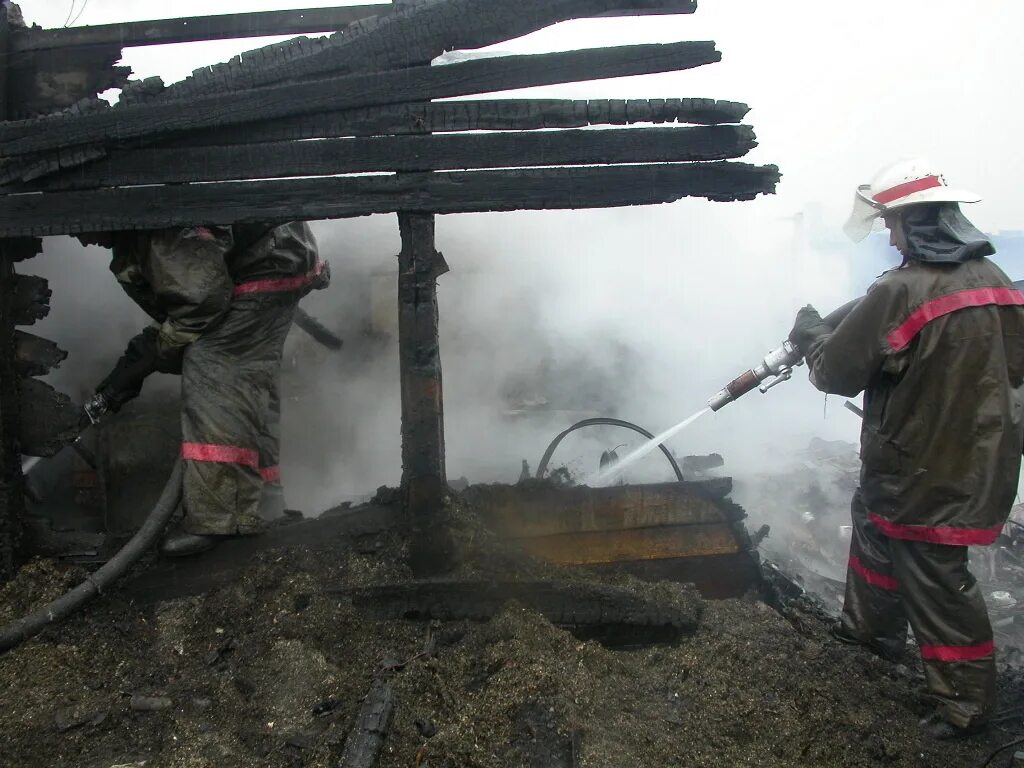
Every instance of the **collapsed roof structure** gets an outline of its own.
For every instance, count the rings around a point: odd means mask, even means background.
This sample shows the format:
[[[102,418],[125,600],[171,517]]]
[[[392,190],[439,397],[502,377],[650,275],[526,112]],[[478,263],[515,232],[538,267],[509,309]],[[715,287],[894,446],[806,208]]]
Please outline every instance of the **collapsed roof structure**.
[[[181,225],[321,219],[396,212],[402,238],[399,277],[403,495],[415,529],[428,530],[445,488],[441,382],[435,281],[448,268],[434,246],[434,214],[644,205],[697,197],[718,201],[748,200],[774,190],[778,169],[731,162],[756,146],[754,131],[739,122],[748,110],[744,104],[705,98],[441,100],[519,88],[684,70],[720,60],[714,42],[685,42],[474,58],[436,67],[430,63],[443,52],[485,47],[582,16],[694,12],[695,0],[404,0],[391,4],[192,18],[57,31],[25,27],[14,5],[0,19],[0,46],[8,53],[0,141],[0,290],[2,294],[0,439],[0,572],[11,572],[23,488],[18,454],[50,456],[76,436],[79,411],[69,399],[35,379],[66,354],[45,341],[16,330],[48,312],[46,281],[15,272],[13,264],[40,253],[40,236]],[[335,31],[329,38],[297,38],[246,53],[167,87],[157,79],[129,82],[127,69],[114,65],[124,46],[311,31]],[[95,97],[97,91],[114,86],[125,88],[116,106]]]
[[[15,5],[0,15],[0,48],[6,53],[0,131],[0,418],[0,574],[12,572],[23,490],[19,454],[50,456],[76,437],[80,412],[67,398],[35,378],[66,356],[50,342],[14,329],[46,315],[50,295],[44,279],[16,273],[14,265],[41,252],[40,236],[189,225],[308,220],[397,212],[402,239],[399,272],[403,503],[415,531],[433,531],[446,487],[441,366],[438,341],[436,279],[448,269],[434,242],[435,214],[534,209],[569,209],[666,203],[688,196],[720,201],[748,200],[775,190],[778,169],[733,162],[757,144],[751,127],[741,124],[747,105],[704,98],[615,99],[456,99],[521,88],[681,70],[716,62],[722,57],[711,41],[637,45],[526,55],[471,57],[441,67],[430,63],[444,52],[482,48],[579,17],[694,13],[696,0],[403,0],[388,4],[116,24],[91,28],[47,30],[24,26]],[[334,31],[328,38],[300,37],[243,54],[169,86],[156,79],[128,81],[128,69],[115,65],[124,46],[315,31]],[[433,562],[445,544],[422,536],[423,563]],[[115,107],[95,95],[115,85],[124,89]]]

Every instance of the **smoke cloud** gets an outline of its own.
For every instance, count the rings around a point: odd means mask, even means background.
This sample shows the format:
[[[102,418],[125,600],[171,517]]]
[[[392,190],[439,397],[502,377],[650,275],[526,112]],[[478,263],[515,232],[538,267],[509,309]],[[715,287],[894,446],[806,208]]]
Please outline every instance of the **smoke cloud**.
[[[872,0],[851,9],[801,0],[783,6],[725,0],[704,4],[693,17],[594,20],[566,23],[499,47],[514,53],[690,39],[716,39],[724,62],[692,71],[515,92],[517,96],[620,98],[703,96],[748,102],[760,145],[746,160],[780,165],[784,176],[776,197],[729,205],[689,199],[667,206],[615,210],[444,216],[437,220],[438,245],[453,270],[439,280],[449,478],[514,482],[525,458],[532,470],[553,435],[583,417],[605,415],[630,420],[658,434],[703,407],[708,397],[785,338],[798,307],[813,302],[823,314],[861,292],[880,266],[838,236],[855,187],[896,156],[929,155],[955,184],[978,190],[987,199],[967,212],[983,230],[1019,227],[1017,106],[1006,99],[1024,56],[1013,35],[1024,23],[1024,5],[915,0],[895,4]],[[394,333],[398,234],[395,216],[317,223],[315,230],[334,273],[334,286],[309,297],[303,305],[347,340],[340,354],[322,350],[296,330],[289,339],[285,363],[283,469],[290,503],[311,512],[345,499],[359,499],[400,477],[398,362]],[[860,422],[836,398],[824,399],[799,370],[793,380],[763,396],[757,393],[697,421],[669,444],[676,454],[720,452],[730,473],[741,479],[788,467],[813,437],[855,441]],[[127,341],[146,321],[108,275],[104,253],[53,237],[43,258],[23,266],[52,278],[54,315],[38,327],[72,352],[54,380],[79,397],[106,373]],[[169,81],[258,44],[253,40],[130,51],[125,56],[140,77],[159,74]],[[564,441],[553,461],[584,477],[597,469],[600,452],[623,444],[620,455],[640,443],[633,433],[601,428],[575,434]],[[79,23],[100,23],[152,15],[151,3],[94,0]],[[23,0],[26,20],[59,27],[65,13],[46,0]],[[624,478],[636,482],[671,478],[663,456],[653,452]],[[334,3],[239,1],[218,4],[218,13]],[[209,8],[185,1],[174,14],[203,13]]]

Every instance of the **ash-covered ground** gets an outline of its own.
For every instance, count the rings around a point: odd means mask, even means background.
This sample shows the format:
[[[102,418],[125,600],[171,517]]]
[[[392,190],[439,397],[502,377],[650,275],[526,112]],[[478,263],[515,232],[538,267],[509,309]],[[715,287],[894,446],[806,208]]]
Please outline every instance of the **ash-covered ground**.
[[[733,766],[893,766],[912,767],[980,766],[992,750],[1024,731],[1024,685],[1013,670],[1002,671],[1000,715],[989,733],[961,742],[939,744],[920,735],[917,721],[930,710],[912,653],[903,667],[832,641],[819,614],[801,598],[779,611],[752,594],[744,600],[704,601],[688,586],[664,583],[651,585],[509,559],[487,536],[462,536],[466,560],[455,577],[625,584],[639,599],[683,607],[699,618],[696,630],[674,644],[614,649],[579,637],[514,602],[485,622],[388,620],[354,603],[344,590],[410,579],[400,559],[406,542],[396,533],[330,550],[271,550],[256,556],[236,580],[202,594],[166,601],[121,590],[0,658],[0,766],[233,768],[337,765],[363,698],[376,678],[389,680],[396,694],[395,715],[378,764],[385,767],[426,766],[430,768],[531,766],[625,768]],[[5,622],[63,591],[82,574],[36,560],[0,591],[0,620]]]

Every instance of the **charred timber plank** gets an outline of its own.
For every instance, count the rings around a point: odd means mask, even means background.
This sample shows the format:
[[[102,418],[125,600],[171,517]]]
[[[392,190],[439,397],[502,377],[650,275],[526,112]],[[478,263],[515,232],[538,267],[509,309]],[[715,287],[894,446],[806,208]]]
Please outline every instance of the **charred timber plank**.
[[[689,196],[719,201],[745,200],[773,192],[780,177],[777,167],[727,162],[457,172],[259,181],[243,183],[219,183],[10,195],[0,198],[0,236],[49,235],[193,225],[344,218],[399,211],[446,213],[552,209],[579,209],[667,203]]]
[[[230,14],[155,20],[42,30],[30,28],[16,31],[12,36],[12,50],[16,52],[40,51],[102,45],[122,48],[208,40],[328,32],[343,29],[353,22],[392,9],[390,2],[366,5]]]
[[[24,376],[39,376],[44,375],[57,366],[66,358],[68,353],[51,340],[20,331],[15,331],[14,337],[15,345],[16,365],[18,373]]]
[[[664,525],[656,527],[601,531],[586,531],[511,539],[532,555],[559,565],[585,565],[631,561],[707,556],[730,555],[744,551],[744,543],[737,538],[733,526],[723,523],[712,524]]]
[[[272,120],[246,126],[245,130],[219,129],[189,133],[166,144],[170,146],[219,146],[277,141],[348,136],[399,135],[477,130],[503,131],[585,127],[608,122],[589,118],[590,105],[594,105],[595,114],[606,100],[478,100],[422,104],[404,104],[331,112]],[[627,105],[629,122],[674,123],[708,125],[739,123],[749,111],[749,106],[740,103],[699,98],[674,99],[674,108],[667,107],[665,99],[636,100],[631,111]],[[648,104],[649,116],[639,120],[639,115],[648,114],[640,102]]]
[[[377,765],[377,760],[392,722],[395,704],[395,692],[391,685],[381,679],[376,679],[369,690],[357,715],[355,723],[346,740],[341,758],[338,764],[339,768],[372,768]]]
[[[122,150],[89,165],[28,185],[27,189],[83,189],[165,183],[312,176],[379,171],[413,171],[720,160],[741,157],[757,144],[750,126],[711,126],[695,128],[648,128],[628,130],[559,131],[332,139],[223,147]]]
[[[33,378],[21,378],[20,383],[19,440],[21,451],[24,455],[49,457],[54,455],[78,437],[82,411],[66,395],[57,391],[48,384]]]
[[[496,485],[470,486],[463,495],[483,521],[500,536],[515,538],[586,532],[620,532],[624,530],[671,525],[729,524],[743,518],[742,510],[726,499],[717,484],[693,481],[591,488],[585,486],[561,488],[545,482]]]
[[[17,262],[32,258],[38,255],[42,252],[42,241],[38,238],[26,237],[28,238],[11,238],[6,240],[3,244],[4,257],[14,262]]]
[[[0,581],[5,581],[14,574],[16,562],[16,552],[20,544],[24,514],[24,480],[21,471],[18,437],[20,425],[18,379],[14,351],[14,330],[15,322],[13,300],[16,275],[13,264],[27,256],[33,256],[39,251],[33,250],[38,240],[0,240]],[[0,119],[7,119],[9,75],[10,28],[7,5],[0,5]]]
[[[339,77],[325,80],[282,85],[257,90],[195,97],[187,106],[177,102],[150,102],[78,116],[39,121],[15,122],[0,126],[0,156],[9,157],[75,145],[229,125],[324,111],[460,96],[552,84],[681,70],[719,61],[721,56],[712,42],[684,42],[671,44],[627,46],[556,53],[489,58],[436,67],[414,67],[406,70]]]
[[[50,310],[50,300],[52,292],[46,279],[38,276],[26,275],[14,275],[10,284],[10,307],[11,317],[16,325],[31,325],[47,316]]]
[[[260,62],[259,52],[248,56],[235,68],[220,66],[198,72],[181,83],[170,86],[162,98],[176,99],[214,92],[226,93],[286,81],[299,81],[340,73],[380,71],[426,64],[445,51],[476,49],[528,34],[565,20],[595,16],[611,12],[617,15],[663,11],[674,13],[693,13],[697,3],[677,0],[485,0],[406,0],[387,12],[354,23],[341,35],[337,35],[300,56],[274,63]]]
[[[13,307],[14,281],[16,277],[13,266],[15,259],[8,254],[10,240],[1,240],[0,245],[0,583],[13,575],[16,561],[15,555],[20,543],[24,513],[24,479],[21,473],[19,435],[20,422],[19,411],[19,377],[16,370],[13,339],[15,321]],[[0,6],[0,41],[7,26],[5,9]],[[0,80],[5,76],[0,63]]]
[[[416,575],[431,575],[451,570],[454,547],[448,519],[441,360],[440,356],[436,280],[449,270],[443,256],[435,250],[435,221],[433,216],[416,213],[398,213],[402,247],[399,257],[398,293],[402,452],[402,501],[412,534],[410,540],[410,565]]]

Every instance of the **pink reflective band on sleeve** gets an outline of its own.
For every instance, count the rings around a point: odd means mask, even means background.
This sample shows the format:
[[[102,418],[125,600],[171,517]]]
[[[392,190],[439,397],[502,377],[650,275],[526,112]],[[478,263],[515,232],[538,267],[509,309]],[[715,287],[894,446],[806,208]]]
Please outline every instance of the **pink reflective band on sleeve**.
[[[182,459],[203,462],[236,464],[258,469],[259,463],[258,452],[252,449],[230,446],[184,442],[181,451]]]
[[[985,545],[993,543],[1002,532],[1003,524],[987,528],[934,527],[929,526],[897,524],[887,520],[872,512],[869,515],[869,520],[887,536],[898,539],[956,546]]]
[[[236,285],[233,290],[233,296],[237,296],[262,293],[272,293],[298,290],[307,286],[323,273],[325,266],[324,262],[318,261],[313,270],[304,275],[288,278],[258,280]]]
[[[280,481],[281,474],[279,466],[274,466],[270,467],[266,467],[259,470],[261,477],[265,482],[272,483],[276,483]]]
[[[1003,287],[999,288],[981,288],[964,290],[931,300],[920,306],[899,326],[885,338],[892,351],[899,351],[907,347],[921,330],[931,321],[964,308],[995,305],[1000,306],[1024,306],[1024,293],[1016,289]]]
[[[855,555],[850,555],[849,562],[850,568],[869,584],[890,591],[898,591],[898,582],[894,577],[888,576],[867,568]]]
[[[937,187],[943,186],[941,179],[937,176],[932,175],[900,184],[878,193],[872,197],[875,202],[884,205],[891,203],[908,196],[913,193]]]
[[[921,656],[923,660],[932,660],[945,662],[974,661],[990,656],[994,651],[994,641],[988,641],[974,645],[964,646],[920,645]]]

